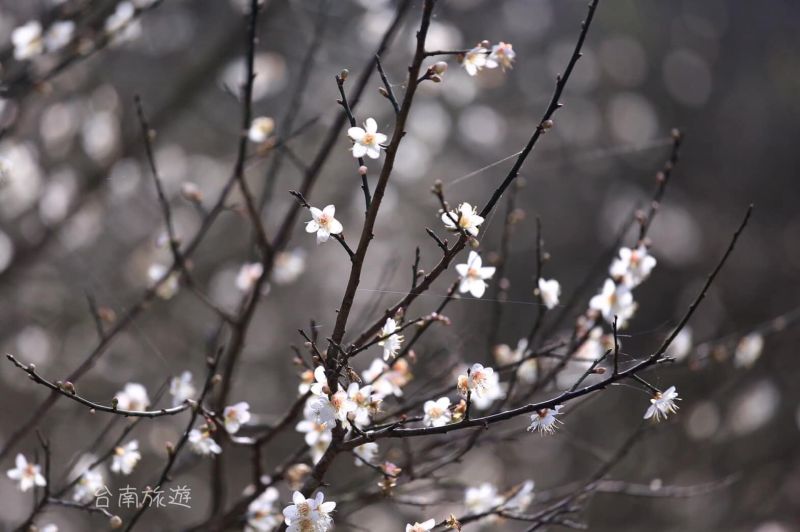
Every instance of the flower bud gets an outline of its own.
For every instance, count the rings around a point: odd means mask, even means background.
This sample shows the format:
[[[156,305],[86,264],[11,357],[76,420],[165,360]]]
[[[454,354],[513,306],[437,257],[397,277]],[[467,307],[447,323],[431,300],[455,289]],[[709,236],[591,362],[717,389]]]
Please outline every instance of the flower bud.
[[[430,66],[429,70],[435,74],[440,75],[440,76],[446,72],[448,68],[448,64],[444,61],[439,61]]]
[[[344,69],[340,72],[339,76],[342,81],[344,81],[348,78],[349,74],[349,70],[345,69]]]
[[[109,519],[109,526],[113,529],[118,529],[122,527],[123,523],[122,519],[119,516],[115,515]]]
[[[203,195],[199,188],[196,184],[192,182],[187,181],[182,183],[181,188],[181,193],[184,198],[188,201],[195,203],[201,203],[203,199]]]

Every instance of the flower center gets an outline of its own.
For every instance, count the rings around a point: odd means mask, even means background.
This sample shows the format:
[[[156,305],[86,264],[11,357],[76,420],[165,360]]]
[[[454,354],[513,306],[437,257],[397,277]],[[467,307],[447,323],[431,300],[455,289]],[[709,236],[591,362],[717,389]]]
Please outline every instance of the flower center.
[[[468,277],[472,279],[477,279],[480,277],[478,269],[474,268],[469,268],[467,274]]]
[[[362,143],[370,145],[375,144],[375,135],[371,133],[367,132],[363,137],[362,139]]]

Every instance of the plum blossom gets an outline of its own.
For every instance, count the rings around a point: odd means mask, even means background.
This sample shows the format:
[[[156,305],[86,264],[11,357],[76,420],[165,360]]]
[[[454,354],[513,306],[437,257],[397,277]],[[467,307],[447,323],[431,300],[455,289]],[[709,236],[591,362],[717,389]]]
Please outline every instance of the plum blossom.
[[[249,404],[246,402],[240,402],[233,405],[225,407],[223,413],[224,427],[229,434],[235,434],[239,430],[241,426],[247,423],[251,419],[251,415],[249,411]]]
[[[309,209],[312,215],[312,220],[306,223],[306,232],[311,233],[316,233],[317,244],[325,242],[333,235],[342,233],[343,227],[341,223],[334,218],[335,212],[335,205],[329,205],[321,210],[315,207],[310,207]]]
[[[656,265],[656,259],[651,255],[649,255],[648,250],[643,244],[635,249],[623,247],[619,250],[619,257],[612,262],[609,272],[609,274],[613,279],[617,280],[631,289],[636,287],[649,277],[652,270]]]
[[[484,218],[477,214],[477,208],[467,203],[462,203],[454,210],[448,212],[442,213],[441,218],[447,229],[454,231],[463,230],[474,236],[479,235],[479,226],[484,222]]]
[[[305,270],[305,251],[301,249],[294,249],[296,250],[282,252],[278,253],[275,258],[271,275],[271,280],[278,285],[284,285],[289,284],[297,280]]]
[[[489,52],[488,48],[478,45],[465,53],[462,62],[462,64],[466,71],[470,76],[474,76],[487,65],[487,55]]]
[[[75,28],[75,22],[68,20],[54,22],[48,29],[44,38],[45,45],[48,51],[52,52],[57,51],[69,44],[73,39]]]
[[[133,20],[135,15],[135,7],[129,2],[122,2],[117,5],[115,12],[106,19],[105,24],[105,31],[109,34],[115,34],[127,28]]]
[[[311,387],[315,382],[314,372],[310,370],[304,370],[300,376],[300,382],[298,386],[298,391],[300,395],[304,395],[310,392]]]
[[[478,486],[468,487],[465,491],[465,495],[464,504],[469,514],[478,514],[486,512],[496,507],[502,502],[502,498],[498,495],[496,487],[492,484],[488,482],[484,482]]]
[[[406,524],[405,532],[426,532],[430,531],[434,528],[435,524],[435,519],[432,518],[428,520],[421,523],[416,521],[413,525],[411,524]]]
[[[750,368],[762,354],[764,344],[764,339],[762,335],[758,333],[751,333],[741,339],[736,348],[734,355],[734,365],[738,367]]]
[[[330,430],[333,427],[325,423],[319,423],[316,419],[316,412],[313,407],[315,399],[311,398],[306,403],[304,407],[304,419],[297,423],[296,428],[297,431],[305,434],[304,439],[309,446],[312,446],[322,439],[326,439],[330,442]]]
[[[666,351],[665,355],[673,358],[677,362],[682,362],[690,355],[693,347],[693,336],[691,328],[685,325],[675,337]]]
[[[657,422],[668,417],[668,415],[677,411],[678,407],[674,402],[680,399],[674,385],[662,392],[656,392],[654,396],[650,399],[651,404],[644,415],[644,419],[648,419],[652,418]]]
[[[541,434],[552,434],[557,428],[557,423],[561,422],[555,417],[562,413],[560,412],[564,405],[557,405],[552,408],[542,408],[531,414],[531,425],[526,429],[530,432],[538,430]]]
[[[177,272],[169,272],[168,268],[162,264],[154,263],[148,269],[147,274],[150,282],[149,285],[151,288],[155,288],[157,295],[161,298],[167,300],[172,298],[178,292],[179,286],[179,278]],[[162,282],[160,281],[169,273],[168,277]]]
[[[139,451],[138,440],[133,440],[122,446],[119,446],[114,449],[114,453],[112,459],[111,471],[115,473],[121,473],[129,476],[141,458],[141,454]]]
[[[189,371],[185,371],[178,377],[173,377],[170,382],[169,392],[173,399],[172,402],[173,407],[176,407],[182,404],[187,400],[192,399],[196,393],[196,389],[192,382],[192,375]]]
[[[72,497],[74,502],[86,503],[94,500],[96,492],[105,486],[105,480],[102,471],[98,468],[94,468],[83,473],[80,477],[77,483]]]
[[[452,414],[449,409],[451,402],[448,397],[442,397],[435,401],[429,400],[424,403],[424,414],[423,425],[431,427],[438,427],[446,425],[452,421]]]
[[[466,396],[468,392],[477,397],[481,397],[489,392],[489,388],[491,384],[491,378],[495,371],[490,367],[485,367],[478,363],[474,363],[471,367],[466,375],[459,375],[458,380],[458,387],[460,392]]]
[[[274,487],[270,486],[248,505],[246,531],[251,532],[267,532],[273,530],[282,523],[282,515],[277,511],[276,504],[280,498],[279,491]]]
[[[122,391],[117,393],[115,397],[117,408],[124,410],[139,411],[143,411],[147,409],[150,404],[150,400],[145,387],[138,383],[127,383],[124,387]]]
[[[479,298],[484,295],[487,284],[485,280],[490,278],[495,274],[496,267],[483,267],[480,255],[474,251],[470,251],[467,263],[463,264],[457,264],[455,268],[460,277],[459,292],[464,293],[468,292],[474,297]]]
[[[363,128],[354,126],[348,129],[348,135],[354,142],[352,149],[352,153],[355,158],[360,158],[366,155],[372,159],[378,159],[380,155],[381,144],[387,141],[387,135],[377,132],[377,122],[372,118],[367,118]]]
[[[248,138],[251,142],[260,144],[266,141],[275,129],[275,123],[273,119],[269,117],[262,117],[254,118],[248,131]]]
[[[39,21],[30,21],[25,24],[14,29],[11,35],[11,40],[14,47],[14,58],[21,61],[30,59],[43,53],[44,49],[44,42],[42,36],[42,27]]]
[[[608,323],[613,323],[616,316],[618,318],[618,328],[624,328],[629,320],[635,312],[637,307],[630,289],[624,284],[616,284],[611,278],[606,280],[600,293],[592,297],[589,304],[590,308],[598,311]]]
[[[394,362],[391,367],[378,357],[373,361],[368,369],[362,372],[363,379],[373,385],[374,390],[381,396],[388,396],[393,395],[399,397],[403,395],[402,388],[410,381],[413,376],[410,371],[410,367],[408,363],[405,359],[399,359]]]
[[[236,279],[236,286],[238,290],[245,293],[250,292],[263,274],[263,265],[259,262],[255,262],[253,263],[246,263],[242,265]]]
[[[18,487],[21,491],[25,492],[29,489],[35,486],[43,487],[47,483],[45,478],[41,473],[40,466],[29,462],[22,453],[16,455],[15,464],[15,468],[7,471],[8,478],[18,481]]]
[[[189,432],[188,440],[190,448],[196,453],[203,456],[207,456],[213,454],[219,454],[223,451],[206,427],[201,429],[193,429]]]
[[[533,500],[534,496],[533,492],[535,484],[533,480],[526,480],[509,499],[507,499],[502,508],[518,512],[524,512]]]
[[[373,393],[373,385],[359,386],[359,383],[354,382],[348,386],[347,391],[348,397],[355,403],[356,407],[353,413],[353,422],[358,426],[364,426],[370,423],[371,416],[378,411],[382,398],[379,394]]]
[[[319,396],[325,396],[329,393],[328,384],[325,368],[324,366],[317,366],[313,373],[315,381],[310,385],[309,389],[312,394]]]
[[[404,338],[403,336],[394,332],[398,329],[396,321],[392,318],[387,318],[387,319],[380,333],[382,340],[377,344],[383,347],[383,359],[386,361],[395,358],[402,344]]]
[[[293,504],[289,505],[283,509],[284,522],[288,527],[288,532],[302,532],[307,531],[324,532],[330,529],[333,524],[333,520],[330,514],[336,507],[336,503],[331,501],[325,502],[323,492],[317,492],[315,497],[307,499],[300,492],[294,491],[292,500]]]
[[[479,410],[484,410],[490,407],[493,402],[497,400],[505,397],[505,385],[500,383],[499,375],[496,371],[487,376],[486,381],[485,390],[480,395],[476,394],[472,396],[472,403],[475,408]]]
[[[490,53],[485,61],[485,67],[491,69],[497,68],[498,66],[502,68],[502,70],[510,69],[515,58],[516,54],[511,43],[500,42],[493,46]]]
[[[561,291],[560,285],[558,281],[554,279],[547,280],[540,278],[538,281],[538,286],[539,294],[543,303],[548,309],[552,309],[558,305]]]
[[[363,463],[374,464],[378,455],[379,448],[377,443],[373,442],[368,442],[353,449],[354,454],[358,457],[355,461],[355,466],[362,466]]]

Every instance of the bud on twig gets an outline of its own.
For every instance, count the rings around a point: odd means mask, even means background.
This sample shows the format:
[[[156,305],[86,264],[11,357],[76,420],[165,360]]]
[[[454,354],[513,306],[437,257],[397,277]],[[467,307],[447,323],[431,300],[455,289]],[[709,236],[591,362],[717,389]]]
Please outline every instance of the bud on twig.
[[[349,75],[349,70],[345,69],[344,69],[340,72],[339,76],[342,81],[348,80],[347,79]]]

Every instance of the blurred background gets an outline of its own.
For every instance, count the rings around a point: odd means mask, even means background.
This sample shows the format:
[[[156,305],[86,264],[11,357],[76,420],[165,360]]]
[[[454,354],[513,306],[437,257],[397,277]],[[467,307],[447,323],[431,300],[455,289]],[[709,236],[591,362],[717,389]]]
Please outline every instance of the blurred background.
[[[740,337],[795,309],[800,301],[800,153],[800,43],[797,38],[800,4],[789,2],[603,0],[554,124],[524,168],[517,203],[527,217],[513,232],[505,274],[509,284],[498,341],[515,346],[534,320],[535,216],[540,215],[547,252],[546,277],[560,280],[565,300],[595,268],[587,300],[602,282],[605,267],[595,267],[634,208],[646,206],[668,153],[672,127],[687,137],[651,236],[658,267],[636,294],[639,310],[622,340],[629,356],[648,354],[670,332],[718,259],[748,204],[756,206],[746,233],[691,324],[694,347],[688,361],[649,374],[657,387],[677,386],[682,398],[679,414],[646,435],[609,477],[643,484],[694,485],[733,477],[735,483],[709,494],[680,499],[598,494],[581,516],[592,530],[800,531],[800,438],[798,326],[766,334],[763,355],[750,369],[734,368],[729,357]],[[156,154],[180,235],[190,238],[202,219],[180,193],[183,182],[196,183],[209,205],[231,173],[238,141],[240,104],[233,94],[243,72],[244,18],[241,0],[164,0],[109,48],[71,66],[50,82],[0,101],[0,154],[8,167],[0,193],[0,346],[55,380],[75,369],[98,342],[85,294],[120,315],[141,296],[152,263],[170,264],[169,250],[158,242],[164,230],[135,115],[133,95],[140,94],[154,129]],[[483,40],[512,42],[518,57],[511,71],[487,70],[472,78],[451,58],[443,83],[422,85],[380,215],[350,329],[355,334],[408,289],[415,245],[421,247],[423,268],[430,269],[440,254],[423,229],[441,229],[431,185],[439,178],[449,201],[482,205],[510,167],[550,99],[554,81],[572,50],[587,3],[573,0],[440,0],[427,48],[464,50]],[[259,30],[254,113],[275,118],[279,135],[309,45],[324,19],[324,31],[296,124],[317,120],[289,145],[300,161],[309,161],[339,110],[334,76],[344,68],[360,73],[395,11],[389,0],[268,0]],[[330,332],[349,264],[336,243],[318,246],[298,222],[290,247],[296,260],[259,304],[231,398],[249,402],[258,422],[274,422],[296,397],[298,380],[289,345],[303,343],[295,331],[315,319],[323,337]],[[555,437],[522,435],[522,419],[502,425],[513,437],[506,442],[484,441],[450,472],[467,487],[488,480],[503,489],[530,477],[541,492],[584,479],[630,435],[647,405],[647,395],[621,385],[576,408]],[[168,301],[158,300],[116,339],[78,388],[86,395],[106,403],[128,381],[143,383],[153,395],[168,377],[189,369],[199,381],[214,316],[188,289]],[[486,337],[497,291],[492,286],[484,300],[461,298],[447,308],[453,325],[436,328],[416,349],[419,361],[406,394],[415,394],[452,359],[493,363]],[[193,258],[194,279],[217,305],[233,310],[240,296],[234,284],[240,265],[251,257],[248,221],[233,210],[222,215]],[[359,233],[364,208],[358,178],[344,130],[309,200],[314,205],[334,204],[351,243]],[[64,466],[97,437],[109,421],[62,399],[39,424],[52,441],[54,463]],[[0,0],[0,56],[6,83],[21,67],[11,56],[10,32],[25,21],[81,12],[83,0]],[[144,485],[162,465],[164,440],[176,441],[186,421],[168,418],[140,423],[135,430],[144,458],[131,477],[110,476],[109,486]],[[3,396],[0,420],[1,444],[48,394],[5,361],[0,366]],[[209,464],[207,459],[183,468],[177,481],[192,486],[192,509],[151,510],[143,522],[153,530],[174,530],[202,520],[207,513]],[[395,530],[424,516],[419,509],[381,504],[358,509],[342,505],[348,521],[369,530]],[[389,79],[401,94],[419,12],[416,4],[384,61]],[[269,231],[278,225],[302,176],[296,165],[286,159],[263,215]],[[31,498],[7,479],[0,481],[0,528],[7,529],[27,517]],[[355,113],[359,122],[375,116],[381,132],[392,132],[391,107],[378,93],[375,75]],[[98,520],[77,511],[53,510],[43,519],[67,531],[98,529]],[[331,472],[327,497],[336,500],[336,477],[376,482],[375,474],[341,457]],[[484,256],[499,248],[505,201],[481,229]],[[412,316],[432,312],[456,275],[450,271],[413,307]],[[301,444],[302,436],[290,431],[267,452],[268,469]],[[248,471],[247,455],[227,461],[229,489],[236,496]],[[270,164],[269,156],[248,166],[249,183],[260,192]],[[31,433],[1,464],[10,470],[16,451],[31,456],[38,445]],[[45,73],[56,59],[42,55],[26,66]],[[458,502],[437,509],[435,515],[464,514]],[[114,12],[115,1],[98,1],[93,8]],[[368,367],[368,353],[355,369]],[[373,177],[380,165],[368,162]]]

